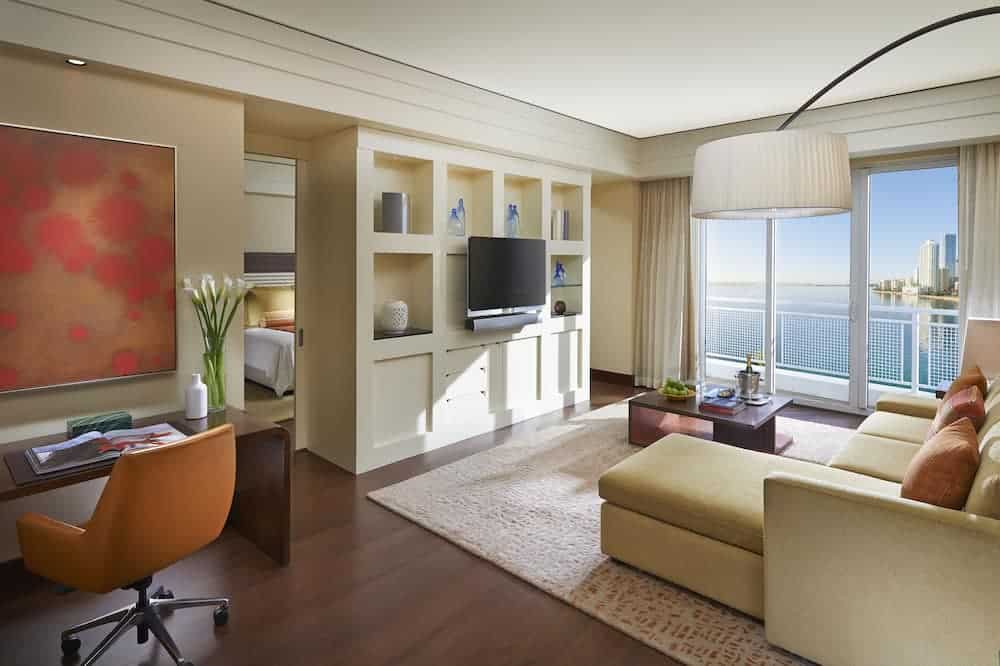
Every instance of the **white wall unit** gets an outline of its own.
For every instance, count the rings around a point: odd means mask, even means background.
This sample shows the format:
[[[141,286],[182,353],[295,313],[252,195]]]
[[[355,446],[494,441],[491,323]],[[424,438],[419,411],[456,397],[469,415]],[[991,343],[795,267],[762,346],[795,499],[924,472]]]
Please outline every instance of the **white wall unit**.
[[[306,330],[306,348],[313,358],[344,355],[344,349],[330,347],[326,339],[352,327],[353,372],[329,376],[327,389],[300,393],[299,403],[308,401],[310,450],[357,474],[589,398],[589,327],[590,177],[589,173],[360,128],[319,141],[310,149],[309,192],[318,193],[299,211],[308,219],[300,220],[300,238],[314,238],[310,256],[300,268],[299,282],[325,286],[327,293],[310,296],[321,334]],[[573,198],[579,221],[578,240],[549,242],[548,260],[557,254],[573,264],[580,316],[552,318],[546,310],[542,322],[518,330],[475,333],[464,329],[467,267],[466,239],[447,235],[447,214],[462,196],[467,212],[467,234],[502,236],[505,204],[518,202],[524,235],[548,238],[553,183],[558,183],[560,202]],[[375,196],[388,187],[411,194],[411,218],[419,205],[419,220],[407,235],[376,232]],[[384,300],[399,299],[408,302],[411,325],[432,333],[379,340],[373,334]],[[329,413],[326,406],[333,393],[355,405],[351,415]],[[327,303],[343,302],[349,296],[357,307],[342,316]],[[333,201],[330,187],[342,187],[351,201]],[[353,220],[353,229],[334,247],[340,228]],[[325,252],[336,258],[338,277],[333,280],[334,262],[321,260]],[[339,180],[350,174],[354,179],[354,190]],[[310,369],[310,381],[320,382],[317,373]]]

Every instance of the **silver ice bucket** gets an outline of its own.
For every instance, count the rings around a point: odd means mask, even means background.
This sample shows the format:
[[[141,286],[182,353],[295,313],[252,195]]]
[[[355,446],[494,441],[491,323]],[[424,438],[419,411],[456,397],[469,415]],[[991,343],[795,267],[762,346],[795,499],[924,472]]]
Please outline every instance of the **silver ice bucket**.
[[[737,389],[738,397],[742,399],[749,399],[759,393],[760,373],[755,371],[749,373],[745,370],[741,370],[736,374]]]

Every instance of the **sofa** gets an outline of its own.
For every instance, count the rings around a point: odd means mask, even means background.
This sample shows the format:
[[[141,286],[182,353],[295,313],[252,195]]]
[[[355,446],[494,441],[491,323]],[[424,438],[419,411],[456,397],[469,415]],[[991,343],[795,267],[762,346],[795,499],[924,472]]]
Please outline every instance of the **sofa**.
[[[1000,656],[1000,520],[900,498],[901,483],[907,466],[923,442],[939,405],[930,396],[885,396],[828,466],[748,450],[678,434],[669,435],[609,469],[600,479],[602,551],[611,557],[763,620],[769,642],[822,664],[997,664]],[[979,433],[982,462],[976,484],[988,461],[1000,465],[1000,382],[994,382],[985,399],[987,418]]]

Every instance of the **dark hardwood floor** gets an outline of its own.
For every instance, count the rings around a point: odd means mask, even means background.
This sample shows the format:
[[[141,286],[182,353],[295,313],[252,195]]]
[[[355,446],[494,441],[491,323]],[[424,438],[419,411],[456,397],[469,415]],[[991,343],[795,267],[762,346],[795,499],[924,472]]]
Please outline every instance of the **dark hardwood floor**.
[[[593,382],[591,401],[355,477],[307,452],[298,452],[294,459],[292,565],[281,569],[241,537],[228,529],[216,543],[156,576],[155,583],[170,587],[178,597],[227,595],[233,599],[231,619],[228,627],[215,630],[209,609],[179,610],[165,621],[186,656],[197,664],[271,665],[492,664],[677,664],[672,660],[364,498],[367,493],[638,392],[625,386]],[[102,597],[79,592],[61,594],[57,586],[25,573],[18,562],[0,566],[0,664],[37,665],[60,664],[59,633],[65,627],[133,602],[133,593],[121,591]],[[153,666],[173,663],[154,641],[137,646],[133,634],[120,641],[100,663]],[[798,408],[789,416],[846,425],[837,414]],[[84,654],[104,635],[100,629],[84,634]]]

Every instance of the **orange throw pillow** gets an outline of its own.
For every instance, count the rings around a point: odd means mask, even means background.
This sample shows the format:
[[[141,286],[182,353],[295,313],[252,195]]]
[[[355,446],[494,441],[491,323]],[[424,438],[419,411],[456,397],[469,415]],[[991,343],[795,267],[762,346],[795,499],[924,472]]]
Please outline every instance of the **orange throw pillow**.
[[[920,449],[908,465],[904,475],[901,492],[901,497],[961,511],[964,506],[978,470],[980,458],[976,429],[968,418],[963,418],[947,426],[922,445]]]
[[[986,421],[986,411],[983,397],[977,386],[970,386],[945,399],[940,403],[934,420],[927,435],[928,440],[943,428],[963,418],[969,418],[977,432]]]
[[[955,394],[971,386],[975,386],[979,388],[981,396],[986,396],[988,391],[988,382],[986,377],[978,366],[975,366],[960,375],[951,383],[942,400],[946,400]]]

